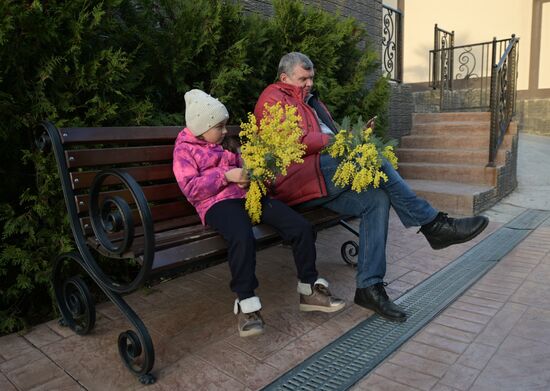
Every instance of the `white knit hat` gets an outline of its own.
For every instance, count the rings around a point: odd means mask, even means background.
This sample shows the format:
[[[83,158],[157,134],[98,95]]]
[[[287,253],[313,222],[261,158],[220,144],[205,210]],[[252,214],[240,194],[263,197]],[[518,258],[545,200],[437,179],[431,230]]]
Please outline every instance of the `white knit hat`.
[[[194,89],[187,92],[184,97],[186,105],[185,118],[187,128],[197,137],[221,122],[229,118],[228,112],[225,106],[220,101],[206,93],[198,89]]]

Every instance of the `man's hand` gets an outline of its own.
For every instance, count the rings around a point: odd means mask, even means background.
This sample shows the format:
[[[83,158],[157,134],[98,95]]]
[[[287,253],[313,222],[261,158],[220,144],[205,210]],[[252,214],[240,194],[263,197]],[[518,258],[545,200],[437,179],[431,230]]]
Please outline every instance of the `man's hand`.
[[[373,117],[367,121],[366,128],[371,128],[372,131],[374,131],[375,127],[375,122],[377,118],[377,116],[375,116]]]
[[[241,168],[235,168],[228,170],[225,174],[225,176],[228,182],[232,182],[236,183],[241,187],[247,187],[249,183],[249,180],[248,175],[245,169]]]

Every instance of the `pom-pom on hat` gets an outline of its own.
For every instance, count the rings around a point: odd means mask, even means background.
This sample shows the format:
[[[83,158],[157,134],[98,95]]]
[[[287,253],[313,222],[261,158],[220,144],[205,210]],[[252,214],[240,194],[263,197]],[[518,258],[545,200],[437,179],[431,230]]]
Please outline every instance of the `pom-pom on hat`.
[[[186,126],[196,137],[202,134],[219,123],[229,118],[228,112],[225,106],[220,101],[199,89],[194,89],[187,92],[184,97],[185,97],[186,108],[185,113]]]

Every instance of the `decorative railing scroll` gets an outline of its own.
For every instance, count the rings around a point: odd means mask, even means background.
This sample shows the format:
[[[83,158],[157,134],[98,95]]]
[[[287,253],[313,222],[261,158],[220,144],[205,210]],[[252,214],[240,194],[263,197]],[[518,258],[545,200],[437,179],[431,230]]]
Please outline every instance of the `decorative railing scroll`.
[[[403,59],[402,52],[402,42],[403,26],[402,21],[403,19],[401,11],[390,7],[386,5],[383,5],[382,24],[383,24],[382,45],[382,64],[384,74],[391,80],[399,83],[402,82],[402,63]]]
[[[490,99],[491,127],[489,154],[489,166],[494,166],[497,152],[506,131],[515,112],[515,105],[517,89],[517,68],[519,57],[519,39],[513,34],[507,46],[498,63],[495,63],[492,68],[491,79],[491,95]],[[493,56],[496,56],[496,46],[494,43],[493,48]]]
[[[454,59],[452,49],[454,46],[454,31],[449,32],[440,28],[435,23],[434,30],[434,50],[430,52],[431,63],[430,72],[430,86],[435,89],[442,87],[442,84],[449,88],[452,88],[452,78],[449,77],[449,72],[452,72]]]
[[[448,33],[438,28],[436,23],[434,49],[430,51],[430,85],[435,89],[439,89],[440,99],[440,111],[491,111],[491,128],[488,166],[494,166],[497,152],[506,131],[515,112],[515,107],[519,52],[519,38],[514,35],[510,38],[479,43],[467,45],[454,46],[454,33]],[[450,37],[451,47],[445,47]],[[454,64],[454,59],[458,59],[458,63]]]

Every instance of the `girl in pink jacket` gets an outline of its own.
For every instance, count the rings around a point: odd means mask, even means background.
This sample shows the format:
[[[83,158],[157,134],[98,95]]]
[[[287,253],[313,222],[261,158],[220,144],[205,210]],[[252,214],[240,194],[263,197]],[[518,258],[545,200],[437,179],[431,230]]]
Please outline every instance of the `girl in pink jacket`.
[[[250,219],[244,205],[244,199],[248,182],[237,154],[223,149],[221,145],[227,131],[225,127],[229,116],[226,108],[221,102],[200,90],[194,89],[185,94],[186,111],[185,116],[187,127],[181,131],[176,140],[173,158],[173,171],[181,190],[188,200],[196,209],[203,223],[217,230],[228,243],[228,261],[232,277],[230,287],[237,296],[233,309],[238,316],[238,329],[241,337],[263,333],[264,323],[260,313],[261,303],[254,291],[259,286],[255,273],[255,242]],[[345,302],[331,295],[327,281],[318,277],[316,266],[315,233],[311,224],[299,214],[282,202],[267,197],[262,200],[262,223],[272,225],[284,240],[292,244],[298,279],[298,292],[300,296],[300,311],[311,311],[334,312],[344,307]]]

